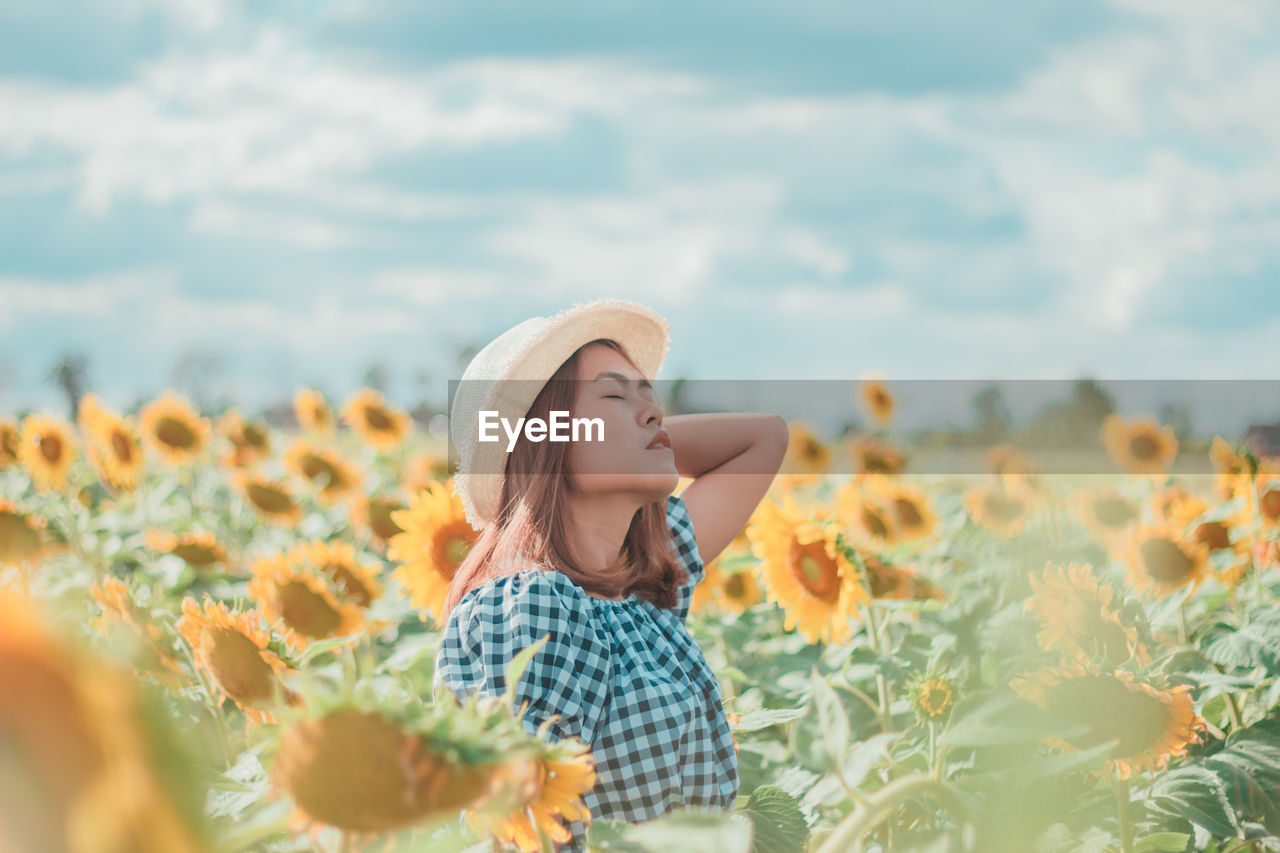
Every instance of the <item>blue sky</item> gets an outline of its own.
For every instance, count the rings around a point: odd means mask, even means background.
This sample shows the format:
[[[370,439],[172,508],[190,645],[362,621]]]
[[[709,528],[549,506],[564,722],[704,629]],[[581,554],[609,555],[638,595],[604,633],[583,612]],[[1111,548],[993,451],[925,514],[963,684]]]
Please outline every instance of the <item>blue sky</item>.
[[[484,342],[520,320],[602,294],[642,300],[670,319],[674,338],[662,378],[1070,378],[1274,378],[1280,318],[1280,16],[1273,3],[1142,0],[888,4],[817,3],[424,3],[407,0],[285,0],[272,4],[175,0],[86,0],[0,6],[0,411],[60,403],[44,377],[58,353],[75,348],[91,357],[91,385],[117,407],[179,383],[177,363],[218,355],[206,387],[252,410],[309,383],[341,399],[358,388],[370,363],[387,364],[389,396],[404,404],[444,395],[460,346]]]

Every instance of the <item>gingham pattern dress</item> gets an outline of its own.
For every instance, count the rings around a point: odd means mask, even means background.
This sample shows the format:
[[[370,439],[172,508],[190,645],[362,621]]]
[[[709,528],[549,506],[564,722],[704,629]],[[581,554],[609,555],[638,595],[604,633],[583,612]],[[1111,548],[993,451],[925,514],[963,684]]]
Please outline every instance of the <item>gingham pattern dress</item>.
[[[684,499],[672,494],[667,500],[667,519],[673,535],[673,547],[689,573],[672,610],[661,609],[634,594],[617,601],[592,597],[560,571],[531,568],[494,578],[465,595],[447,619],[433,681],[461,695],[477,691],[500,695],[506,688],[504,673],[514,655],[548,633],[548,643],[535,655],[515,689],[515,706],[530,703],[523,723],[531,733],[552,714],[560,715],[549,731],[552,739],[576,735],[591,747],[597,771],[596,785],[583,799],[594,817],[642,822],[684,805],[730,809],[739,791],[737,757],[715,675],[684,625],[695,585],[706,575]],[[584,851],[585,821],[566,823],[574,838],[561,851]]]

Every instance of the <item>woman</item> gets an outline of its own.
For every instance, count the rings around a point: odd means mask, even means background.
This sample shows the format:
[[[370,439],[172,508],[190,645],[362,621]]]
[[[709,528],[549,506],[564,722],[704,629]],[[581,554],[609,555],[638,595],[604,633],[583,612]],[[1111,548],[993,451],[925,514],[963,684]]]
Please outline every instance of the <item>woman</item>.
[[[738,793],[737,761],[716,678],[684,625],[694,585],[705,575],[705,567],[741,530],[780,467],[789,436],[783,418],[764,414],[707,414],[664,417],[649,381],[665,358],[669,333],[664,319],[642,305],[616,300],[596,300],[548,318],[534,318],[508,331],[475,356],[456,393],[450,426],[461,460],[456,482],[471,524],[482,533],[452,580],[434,682],[460,694],[504,692],[506,668],[515,654],[547,635],[514,690],[516,707],[528,704],[524,722],[531,732],[550,719],[550,738],[579,737],[591,747],[596,769],[595,787],[582,799],[594,817],[642,822],[683,806],[730,809]],[[568,411],[573,418],[600,419],[603,436],[564,442],[518,439],[507,455],[506,444],[478,440],[480,413],[487,406],[512,422]],[[565,850],[583,850],[587,821],[571,821]],[[694,479],[680,495],[671,494],[681,475]]]

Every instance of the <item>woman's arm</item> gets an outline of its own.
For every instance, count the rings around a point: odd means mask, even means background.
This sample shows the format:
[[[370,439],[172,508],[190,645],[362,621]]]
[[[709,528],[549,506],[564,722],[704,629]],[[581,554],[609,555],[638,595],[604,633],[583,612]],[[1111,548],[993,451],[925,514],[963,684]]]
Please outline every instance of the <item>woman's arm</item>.
[[[692,519],[699,552],[704,563],[710,563],[743,528],[768,489],[782,462],[789,441],[786,421],[780,415],[748,413],[706,413],[669,416],[662,423],[670,436],[677,470],[682,476],[695,478],[681,493]]]

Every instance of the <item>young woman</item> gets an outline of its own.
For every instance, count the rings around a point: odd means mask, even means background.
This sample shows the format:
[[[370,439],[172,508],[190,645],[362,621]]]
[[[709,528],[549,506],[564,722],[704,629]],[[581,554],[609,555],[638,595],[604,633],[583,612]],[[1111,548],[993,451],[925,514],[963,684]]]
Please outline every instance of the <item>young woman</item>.
[[[705,575],[705,567],[743,527],[780,467],[788,439],[785,420],[770,414],[702,414],[665,417],[649,381],[666,354],[667,324],[642,305],[604,299],[516,327],[477,355],[467,373],[521,384],[551,373],[533,384],[534,400],[520,415],[548,420],[551,412],[568,410],[573,418],[600,418],[604,440],[559,442],[519,439],[502,462],[459,429],[474,429],[482,400],[456,395],[451,426],[463,460],[456,480],[470,519],[483,533],[452,580],[435,681],[460,695],[477,690],[498,695],[506,688],[504,673],[514,654],[549,634],[515,688],[516,708],[527,703],[525,723],[531,732],[549,718],[551,738],[579,737],[591,747],[596,770],[595,788],[582,798],[594,817],[644,822],[683,805],[730,809],[738,793],[737,760],[716,677],[684,625],[694,585]],[[565,850],[584,850],[586,821],[571,821]],[[513,386],[484,399],[503,400],[512,412],[524,406]],[[672,494],[680,475],[694,479],[678,496]]]

